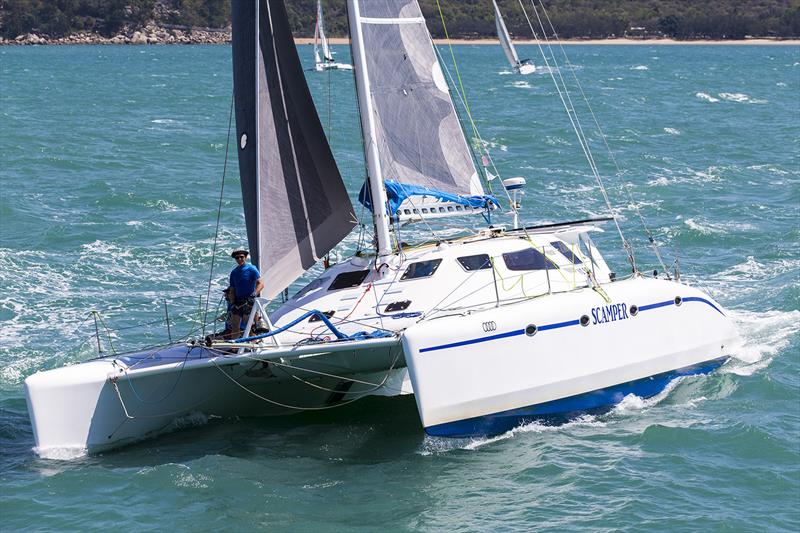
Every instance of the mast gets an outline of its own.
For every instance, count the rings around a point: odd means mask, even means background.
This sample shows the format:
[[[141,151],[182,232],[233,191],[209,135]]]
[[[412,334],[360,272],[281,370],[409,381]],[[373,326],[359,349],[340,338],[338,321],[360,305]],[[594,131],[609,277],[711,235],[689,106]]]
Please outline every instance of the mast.
[[[255,48],[254,55],[256,59],[253,66],[255,70],[254,74],[255,78],[255,95],[259,95],[260,91],[261,52],[260,43],[260,7],[261,1],[257,0],[255,4],[254,44]],[[254,251],[250,243],[251,259],[260,273],[264,272],[262,261],[261,245],[262,241],[261,236],[261,224],[257,222],[255,225],[255,240],[256,246]],[[261,157],[255,157],[255,191],[261,191]],[[256,120],[254,125],[255,137],[253,140],[256,147],[261,143],[260,127],[260,121]],[[261,221],[261,195],[257,193],[256,198],[255,221]],[[255,97],[255,116],[260,117],[260,98]]]
[[[367,163],[369,186],[372,203],[373,219],[377,241],[377,250],[378,256],[390,255],[392,251],[387,210],[387,196],[383,181],[380,158],[378,147],[372,99],[370,91],[370,83],[364,46],[364,42],[362,30],[359,0],[347,0],[348,16],[351,35],[351,43],[356,81],[356,85]]]

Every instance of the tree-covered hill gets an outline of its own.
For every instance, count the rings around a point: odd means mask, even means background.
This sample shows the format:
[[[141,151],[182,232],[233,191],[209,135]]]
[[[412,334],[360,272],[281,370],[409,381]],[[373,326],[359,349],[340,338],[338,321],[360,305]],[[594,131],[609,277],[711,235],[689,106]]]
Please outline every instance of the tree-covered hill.
[[[643,37],[665,36],[680,39],[740,39],[746,37],[800,37],[800,0],[542,0],[560,38],[599,38],[628,36]],[[132,31],[152,21],[158,25],[221,28],[229,24],[229,0],[0,0],[0,36],[10,39],[26,33],[60,37],[78,32],[94,32],[109,36],[123,30]],[[494,37],[494,17],[490,0],[439,0],[449,36],[460,38]],[[308,37],[313,35],[316,0],[287,0],[287,8],[296,37]],[[510,31],[519,39],[532,36],[518,0],[499,0]],[[345,0],[322,0],[330,36],[345,36],[347,32]],[[434,37],[444,37],[444,31],[436,0],[419,0]],[[531,19],[535,21],[531,0],[523,0]]]

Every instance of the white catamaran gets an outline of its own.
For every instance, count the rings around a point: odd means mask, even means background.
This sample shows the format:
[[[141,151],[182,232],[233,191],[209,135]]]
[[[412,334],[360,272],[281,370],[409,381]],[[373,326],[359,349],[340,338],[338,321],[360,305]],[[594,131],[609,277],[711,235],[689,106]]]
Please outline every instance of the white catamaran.
[[[324,20],[321,0],[317,0],[317,14],[314,37],[314,50],[315,66],[314,70],[318,71],[329,70],[352,70],[352,65],[338,62],[335,61],[326,36],[324,28]]]
[[[373,214],[375,246],[329,268],[269,315],[265,306],[348,235],[356,217],[309,92],[282,0],[232,2],[234,87],[239,165],[251,258],[267,282],[242,339],[235,341],[189,342],[103,358],[34,374],[26,379],[25,388],[37,448],[78,447],[94,451],[121,446],[170,428],[176,419],[197,412],[224,417],[283,414],[336,407],[369,395],[415,395],[423,429],[432,436],[495,435],[532,420],[561,420],[586,411],[608,409],[629,393],[649,398],[678,376],[707,372],[723,364],[737,335],[725,310],[706,293],[665,277],[642,276],[631,259],[634,273],[625,278],[614,276],[590,236],[606,218],[506,229],[490,226],[467,237],[407,245],[398,238],[400,224],[446,217],[489,216],[498,209],[499,201],[485,191],[417,0],[348,1],[348,13],[368,180],[359,197]],[[256,312],[267,318],[269,333],[251,333]]]
[[[508,60],[510,65],[516,73],[523,75],[531,74],[537,69],[530,59],[520,60],[512,41],[508,31],[496,0],[492,0],[495,15],[496,29],[501,46]]]

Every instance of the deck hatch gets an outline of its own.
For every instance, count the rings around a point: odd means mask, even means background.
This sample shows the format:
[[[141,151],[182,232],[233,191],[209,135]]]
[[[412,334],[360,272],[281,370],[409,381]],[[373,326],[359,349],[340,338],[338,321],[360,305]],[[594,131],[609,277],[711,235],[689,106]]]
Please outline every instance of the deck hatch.
[[[384,312],[392,312],[401,311],[406,309],[410,306],[411,302],[410,300],[401,301],[393,302],[387,305]]]
[[[360,285],[366,278],[370,270],[364,270],[362,271],[357,271],[345,272],[338,275],[336,277],[327,290],[335,290],[356,287]]]
[[[402,276],[400,281],[426,277],[430,277],[435,273],[442,261],[442,259],[436,259],[424,261],[416,262],[409,265]]]

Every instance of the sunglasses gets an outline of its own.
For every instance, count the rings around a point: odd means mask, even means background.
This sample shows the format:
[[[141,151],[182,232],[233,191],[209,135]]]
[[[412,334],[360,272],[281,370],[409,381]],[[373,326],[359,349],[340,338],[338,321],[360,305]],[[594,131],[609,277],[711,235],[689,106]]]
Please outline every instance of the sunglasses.
[[[247,257],[244,255],[237,255],[233,257],[236,259],[238,259],[242,258],[243,259]]]

